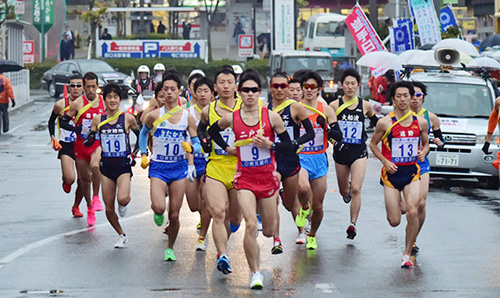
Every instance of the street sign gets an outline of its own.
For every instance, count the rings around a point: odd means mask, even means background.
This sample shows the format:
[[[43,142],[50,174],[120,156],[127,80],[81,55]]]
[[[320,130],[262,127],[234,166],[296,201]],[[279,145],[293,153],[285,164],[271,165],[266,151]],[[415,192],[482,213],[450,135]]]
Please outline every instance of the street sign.
[[[20,15],[26,14],[25,13],[25,5],[24,0],[17,0],[15,3],[15,14]]]
[[[24,64],[30,63],[34,63],[34,41],[32,40],[25,40],[27,41],[23,41],[23,60]]]
[[[33,25],[37,28],[39,32],[44,33],[48,31],[52,27],[54,23],[54,10],[53,8],[54,4],[54,0],[33,0]]]
[[[272,38],[274,42],[273,45],[273,50],[295,50],[295,35],[294,31],[295,27],[295,6],[293,0],[274,0],[276,1],[271,2],[275,4],[272,8],[272,12],[273,36]]]
[[[239,52],[239,57],[253,57],[254,53],[253,35],[245,34],[240,34],[239,37],[239,48],[238,46]]]

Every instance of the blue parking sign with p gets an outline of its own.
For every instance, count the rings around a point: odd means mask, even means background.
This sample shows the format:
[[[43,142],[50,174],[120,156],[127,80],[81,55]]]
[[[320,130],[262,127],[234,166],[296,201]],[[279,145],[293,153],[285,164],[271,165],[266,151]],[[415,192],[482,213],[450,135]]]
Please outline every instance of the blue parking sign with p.
[[[143,58],[150,58],[159,57],[159,42],[143,42],[143,48],[142,46],[143,54]]]

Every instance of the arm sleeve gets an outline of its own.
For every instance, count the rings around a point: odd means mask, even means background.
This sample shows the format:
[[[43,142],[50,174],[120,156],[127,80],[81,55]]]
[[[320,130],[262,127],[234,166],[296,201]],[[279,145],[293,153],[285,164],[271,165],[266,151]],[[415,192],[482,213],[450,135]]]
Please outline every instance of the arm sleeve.
[[[141,153],[142,154],[147,154],[147,150],[148,134],[150,131],[150,130],[145,124],[140,131],[139,140],[139,145]]]
[[[134,146],[134,149],[133,154],[136,155],[140,148],[139,144],[140,134],[140,129],[137,128],[132,130],[136,137],[137,138],[136,143]]]
[[[337,122],[333,122],[335,123],[330,124],[330,129],[328,132],[328,137],[333,139],[338,142],[342,141],[342,133],[339,126]]]
[[[197,132],[199,139],[203,139],[202,140],[207,138],[207,129],[208,125],[207,124],[200,121],[197,128]]]
[[[53,112],[52,113],[49,119],[48,124],[48,128],[50,136],[56,135],[55,134],[55,121],[57,120],[58,116],[58,115]]]
[[[216,144],[220,146],[221,148],[225,149],[229,146],[227,143],[220,134],[221,129],[218,124],[218,121],[212,125],[208,131],[209,134]]]
[[[498,110],[494,109],[493,110],[490,115],[488,123],[488,128],[487,132],[491,134],[493,134],[497,125],[499,120],[498,115]]]
[[[379,119],[378,118],[374,113],[373,115],[369,117],[369,119],[372,125],[375,127]]]
[[[69,122],[71,121],[71,117],[67,116],[69,115],[64,115],[60,120],[60,127],[70,131],[74,131],[75,129]]]
[[[301,122],[305,129],[306,133],[297,139],[296,142],[299,145],[303,144],[314,139],[315,135],[315,133],[313,127],[312,128],[312,123],[308,117]],[[281,136],[280,139],[281,141]]]
[[[280,139],[280,143],[275,143],[274,142],[275,146],[274,150],[278,152],[291,152],[295,153],[297,149],[297,144],[292,144],[291,140],[286,130],[284,132],[278,135],[279,139]]]
[[[193,145],[193,150],[192,154],[197,153],[201,151],[201,147],[199,138],[197,137],[193,137],[192,136],[191,141]]]
[[[440,129],[437,130],[433,131],[435,137],[439,139],[443,144],[444,145],[439,148],[443,148],[445,143],[445,141],[442,133]]]

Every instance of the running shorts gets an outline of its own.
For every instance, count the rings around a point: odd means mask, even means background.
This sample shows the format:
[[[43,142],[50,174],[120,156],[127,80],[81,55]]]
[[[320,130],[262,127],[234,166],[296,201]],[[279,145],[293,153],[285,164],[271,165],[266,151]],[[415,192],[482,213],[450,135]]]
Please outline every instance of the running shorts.
[[[345,147],[340,151],[334,149],[333,158],[337,164],[349,166],[349,167],[357,160],[363,158],[367,158],[368,156],[367,148],[365,143],[361,144],[344,144]]]
[[[62,147],[61,150],[58,151],[58,160],[59,158],[60,160],[62,155],[66,155],[75,160],[74,149],[74,144],[75,143],[71,142],[72,143],[66,142],[61,141],[59,142]]]
[[[95,141],[92,146],[88,147],[84,146],[83,143],[83,139],[79,138],[78,137],[74,144],[74,154],[77,159],[83,159],[87,161],[88,162],[90,162],[92,153],[99,147],[100,147],[100,141],[98,140]]]
[[[157,178],[169,184],[175,181],[184,179],[187,177],[188,169],[188,165],[187,160],[182,160],[177,162],[163,162],[151,161],[149,168],[149,178]]]
[[[425,159],[422,163],[419,159],[417,162],[420,168],[420,176],[422,175],[430,172],[430,165],[429,161],[427,157],[425,157]]]
[[[296,175],[300,170],[301,169],[300,160],[299,156],[295,154],[291,155],[292,154],[280,154],[276,153],[277,171],[278,172],[279,172],[281,176],[281,180],[283,181],[283,179]]]
[[[404,188],[404,187],[415,181],[420,179],[420,169],[419,165],[415,163],[414,165],[398,166],[398,169],[396,173],[392,174],[387,173],[385,167],[382,168],[381,178],[382,184],[397,189],[401,192]]]
[[[236,163],[232,162],[228,163],[229,162],[223,162],[216,160],[209,160],[206,166],[206,176],[213,179],[218,181],[224,184],[227,190],[232,189],[233,185],[234,177],[236,173]]]
[[[196,169],[196,177],[199,181],[202,178],[205,173],[207,162],[205,158],[196,158],[195,156],[194,160],[194,164]]]
[[[124,174],[130,174],[130,177],[134,176],[131,169],[130,160],[127,156],[124,158],[101,158],[100,165],[100,171],[102,175],[116,182],[119,177]]]
[[[309,175],[309,181],[325,176],[328,172],[328,161],[326,153],[322,153],[320,154],[300,154],[300,163],[301,167],[307,171]]]
[[[255,195],[257,200],[265,198],[272,197],[276,192],[279,188],[279,181],[276,172],[272,171],[274,172],[256,173],[251,175],[247,174],[243,175],[239,172],[235,173],[233,185],[236,190],[249,190]]]

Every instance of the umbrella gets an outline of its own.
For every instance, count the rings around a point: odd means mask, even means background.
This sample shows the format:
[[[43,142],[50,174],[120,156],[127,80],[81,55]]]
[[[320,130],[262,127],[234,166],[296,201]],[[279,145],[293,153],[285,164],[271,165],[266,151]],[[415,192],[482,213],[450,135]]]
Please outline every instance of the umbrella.
[[[25,67],[23,67],[17,63],[11,60],[0,60],[0,73],[9,72],[13,72],[18,71],[24,68]]]
[[[257,43],[262,43],[262,42],[264,38],[267,38],[268,42],[271,40],[270,35],[270,33],[262,33],[257,36]]]
[[[491,35],[482,41],[479,47],[480,47],[480,49],[484,50],[489,47],[494,47],[492,46],[500,45],[500,34],[494,34],[496,35]]]
[[[449,38],[441,41],[435,44],[432,48],[432,49],[443,48],[453,48],[457,50],[467,54],[470,56],[479,56],[479,53],[475,47],[470,43],[464,40],[453,38]]]
[[[500,69],[500,64],[497,60],[487,57],[479,57],[481,58],[476,58],[467,64],[465,65],[468,67],[477,67],[491,69]]]
[[[414,56],[417,55],[423,51],[419,50],[408,50],[399,54],[399,58],[405,63]]]
[[[428,51],[422,51],[417,55],[412,56],[405,64],[409,65],[430,66],[440,66],[438,62],[437,63],[434,57],[434,50],[430,50]],[[468,55],[467,54],[460,51],[459,50],[460,56],[460,62],[461,63],[466,64],[472,61],[474,59]],[[459,64],[457,64],[452,66],[456,67],[461,67],[461,65]]]
[[[381,51],[376,52],[371,52],[366,54],[359,59],[356,63],[358,65],[365,66],[377,69],[382,69],[387,70],[391,69],[395,70],[402,69],[403,62],[400,57],[395,54],[389,52]]]

